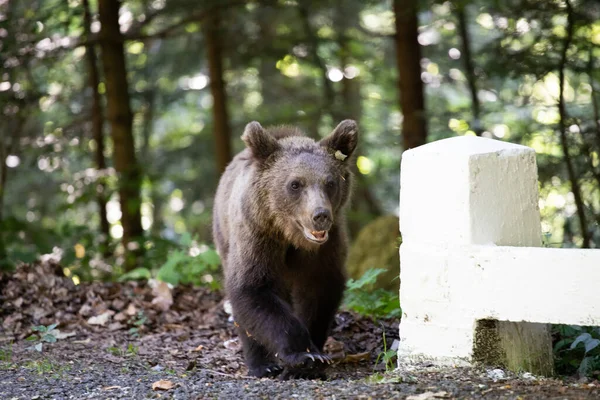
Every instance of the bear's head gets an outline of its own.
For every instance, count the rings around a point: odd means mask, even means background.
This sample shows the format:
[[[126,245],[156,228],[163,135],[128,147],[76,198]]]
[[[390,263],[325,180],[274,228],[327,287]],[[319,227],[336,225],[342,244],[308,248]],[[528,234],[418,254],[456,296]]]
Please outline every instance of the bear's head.
[[[257,165],[258,174],[255,185],[261,202],[261,218],[268,218],[271,229],[275,229],[277,234],[296,247],[314,250],[328,240],[330,230],[335,228],[337,222],[342,218],[342,209],[347,202],[351,191],[351,175],[350,168],[358,138],[358,128],[356,122],[351,120],[344,120],[325,138],[317,142],[310,138],[299,135],[299,131],[293,128],[279,128],[275,131],[266,130],[257,122],[252,122],[247,125],[242,138],[249,149]]]

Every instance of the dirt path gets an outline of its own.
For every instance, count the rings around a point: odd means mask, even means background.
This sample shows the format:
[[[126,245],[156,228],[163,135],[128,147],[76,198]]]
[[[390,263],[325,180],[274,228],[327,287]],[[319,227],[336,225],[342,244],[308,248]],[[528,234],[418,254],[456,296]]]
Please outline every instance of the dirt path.
[[[120,284],[98,283],[74,286],[69,279],[56,275],[57,265],[22,266],[15,275],[0,277],[0,399],[141,399],[145,398],[200,399],[304,399],[405,398],[413,400],[438,399],[600,399],[600,383],[589,381],[539,379],[529,376],[516,377],[492,370],[424,365],[406,365],[392,373],[384,374],[385,366],[375,361],[383,349],[383,332],[389,345],[397,335],[397,321],[373,321],[344,311],[338,314],[329,350],[340,362],[329,369],[327,381],[281,381],[246,377],[238,341],[220,294],[199,288],[179,287],[169,291],[134,283]],[[24,340],[32,334],[32,326],[59,324],[52,335],[59,338],[55,343]],[[42,342],[42,351],[31,350]]]

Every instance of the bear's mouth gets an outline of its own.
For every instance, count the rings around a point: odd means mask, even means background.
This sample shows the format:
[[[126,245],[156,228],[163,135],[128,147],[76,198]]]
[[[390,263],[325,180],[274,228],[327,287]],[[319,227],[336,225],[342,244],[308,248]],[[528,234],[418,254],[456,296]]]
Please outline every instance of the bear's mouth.
[[[302,229],[302,230],[306,239],[312,242],[320,244],[325,243],[328,239],[328,231],[326,230],[319,231],[311,230],[305,227],[303,227],[298,221],[298,226],[299,224]]]

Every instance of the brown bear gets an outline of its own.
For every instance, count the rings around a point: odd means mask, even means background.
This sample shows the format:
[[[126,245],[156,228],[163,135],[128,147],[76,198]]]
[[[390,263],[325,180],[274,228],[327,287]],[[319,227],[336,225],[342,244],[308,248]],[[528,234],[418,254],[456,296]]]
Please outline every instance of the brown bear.
[[[220,180],[214,203],[213,236],[224,267],[225,289],[233,310],[233,315],[243,345],[245,360],[250,375],[259,377],[280,375],[280,379],[299,378],[324,378],[324,366],[332,360],[322,353],[329,329],[342,298],[346,280],[345,267],[348,246],[344,210],[350,196],[352,179],[350,167],[358,136],[357,123],[346,119],[338,125],[329,136],[317,142],[292,127],[264,128],[257,122],[248,123],[242,137],[247,147],[232,160]]]

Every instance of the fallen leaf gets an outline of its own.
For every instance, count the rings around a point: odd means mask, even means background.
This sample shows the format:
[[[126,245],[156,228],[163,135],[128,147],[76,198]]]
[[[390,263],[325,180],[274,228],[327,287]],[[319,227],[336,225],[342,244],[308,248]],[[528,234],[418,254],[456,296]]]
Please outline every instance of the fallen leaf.
[[[357,363],[361,361],[368,360],[370,359],[370,352],[365,352],[363,353],[353,354],[349,354],[344,358],[342,362],[349,363]]]
[[[60,330],[56,329],[55,329],[50,332],[48,332],[58,340],[67,339],[65,338],[71,337],[76,335],[76,333],[74,332],[61,332]]]
[[[87,322],[91,325],[99,325],[103,326],[107,323],[110,318],[114,313],[114,311],[110,310],[107,311],[97,316],[90,317]]]
[[[223,343],[224,347],[230,350],[237,350],[240,348],[240,344],[238,342],[237,338],[233,338],[235,339],[231,339],[227,340]]]
[[[132,303],[131,302],[125,311],[126,314],[130,316],[134,316],[136,314],[137,310],[134,304]]]
[[[161,281],[156,280],[152,280],[148,282],[152,289],[152,293],[155,297],[151,303],[161,310],[166,311],[170,308],[173,303],[173,299],[172,295],[171,290],[168,283]]]
[[[108,330],[110,331],[114,331],[119,330],[124,328],[125,326],[119,322],[114,322],[108,325]]]
[[[109,387],[105,387],[101,390],[107,391],[115,389],[118,389],[122,387],[120,386],[107,386]]]
[[[417,395],[412,395],[407,397],[406,400],[431,400],[450,397],[450,395],[445,391],[436,392],[436,393],[428,391]]]
[[[123,312],[118,312],[113,318],[114,321],[120,322],[124,321],[129,317]]]
[[[204,347],[203,345],[200,345],[191,351],[195,352],[199,352],[202,351]]]
[[[83,316],[87,316],[91,314],[92,313],[92,309],[90,305],[86,304],[85,304],[79,309],[78,313]]]
[[[86,338],[88,339],[80,340],[76,340],[71,343],[78,344],[89,344],[91,342],[91,338]]]
[[[167,390],[171,389],[176,385],[172,382],[167,380],[161,380],[154,382],[152,385],[152,390]]]

